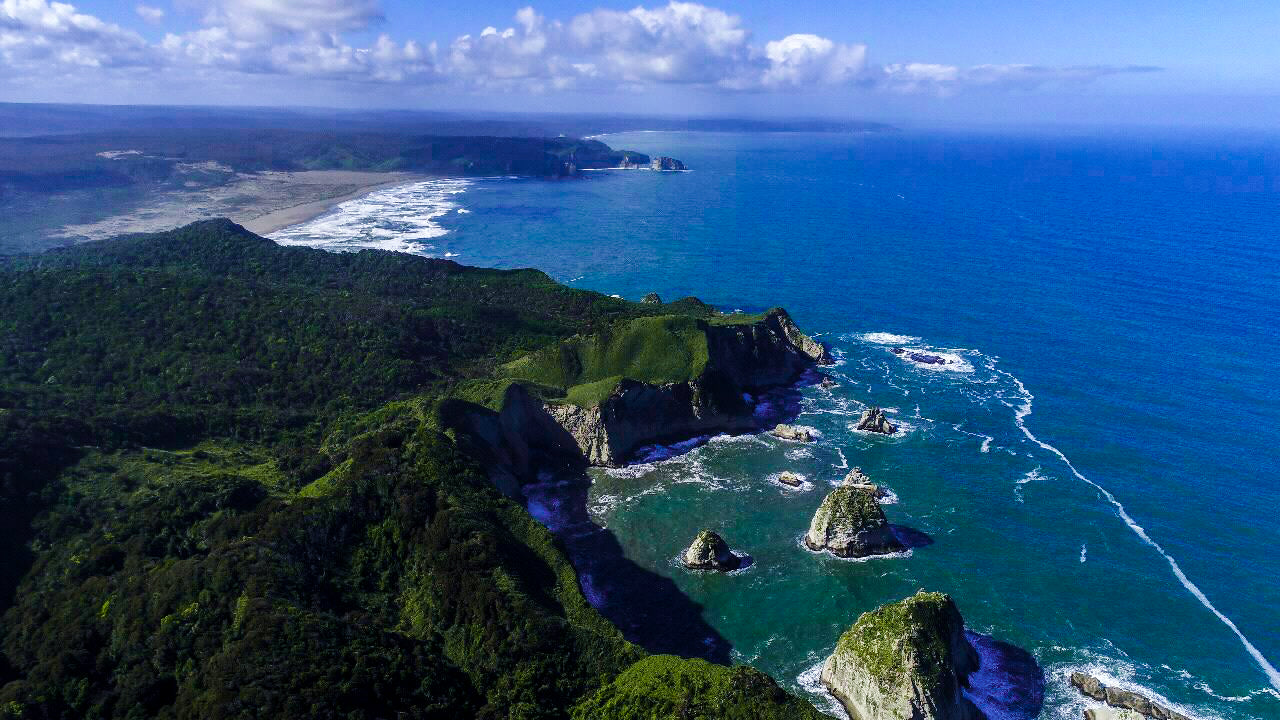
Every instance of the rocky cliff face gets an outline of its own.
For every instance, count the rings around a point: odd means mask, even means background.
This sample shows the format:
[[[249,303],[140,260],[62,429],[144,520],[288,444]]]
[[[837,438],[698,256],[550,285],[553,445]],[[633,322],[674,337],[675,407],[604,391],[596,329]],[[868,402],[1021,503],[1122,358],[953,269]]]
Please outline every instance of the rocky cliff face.
[[[708,358],[702,374],[692,381],[657,385],[624,379],[597,406],[585,407],[563,402],[546,403],[544,412],[569,435],[591,465],[620,466],[640,447],[657,442],[678,440],[709,433],[750,431],[758,428],[753,406],[743,395],[791,384],[817,362],[830,361],[825,348],[801,333],[784,310],[776,309],[767,313],[761,321],[745,325],[705,325]]]
[[[982,720],[983,714],[961,693],[969,675],[978,668],[979,659],[976,651],[965,638],[963,620],[950,596],[922,591],[912,597],[863,614],[840,639],[835,650],[822,667],[821,681],[844,705],[852,717],[862,720]]]
[[[803,541],[810,550],[819,551],[825,550],[840,557],[861,557],[902,551],[906,548],[894,535],[880,506],[873,495],[853,485],[843,485],[830,493],[823,501],[813,518]]]

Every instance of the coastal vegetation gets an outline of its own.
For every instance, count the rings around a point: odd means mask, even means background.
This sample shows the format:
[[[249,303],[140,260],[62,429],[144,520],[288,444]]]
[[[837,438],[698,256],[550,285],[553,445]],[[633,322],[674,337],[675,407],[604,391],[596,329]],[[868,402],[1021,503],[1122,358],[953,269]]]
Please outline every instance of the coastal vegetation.
[[[208,221],[167,233],[130,237],[8,261],[0,270],[0,549],[6,560],[0,598],[0,714],[9,717],[391,717],[454,718],[658,717],[683,707],[689,717],[817,717],[813,709],[756,671],[646,654],[589,606],[557,539],[493,485],[450,419],[463,406],[481,413],[518,380],[507,373],[513,365],[565,392],[605,372],[657,382],[682,382],[698,361],[695,329],[723,321],[703,303],[641,304],[565,288],[538,271],[485,271],[439,260],[374,251],[345,254],[279,246],[226,221]],[[689,351],[673,364],[639,350],[643,363],[625,363],[618,348],[655,338]],[[577,348],[588,372],[569,373],[542,354],[567,345]]]

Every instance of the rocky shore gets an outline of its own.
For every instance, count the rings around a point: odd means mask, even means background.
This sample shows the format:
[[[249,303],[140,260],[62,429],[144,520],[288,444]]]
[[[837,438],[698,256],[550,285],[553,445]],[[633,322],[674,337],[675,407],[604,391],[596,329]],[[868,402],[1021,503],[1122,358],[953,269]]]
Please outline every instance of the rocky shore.
[[[1136,720],[1147,718],[1154,720],[1190,720],[1186,716],[1164,706],[1138,693],[1120,688],[1105,685],[1098,679],[1085,673],[1073,672],[1070,677],[1071,684],[1085,696],[1106,704],[1109,708],[1095,708],[1084,711],[1086,720],[1107,720],[1132,718]]]

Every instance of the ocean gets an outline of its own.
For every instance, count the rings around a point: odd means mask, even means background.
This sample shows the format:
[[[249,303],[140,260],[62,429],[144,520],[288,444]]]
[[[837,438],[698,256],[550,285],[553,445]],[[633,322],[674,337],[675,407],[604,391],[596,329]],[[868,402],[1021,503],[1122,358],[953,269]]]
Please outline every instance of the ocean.
[[[730,311],[782,306],[836,352],[835,387],[800,390],[797,422],[821,434],[814,444],[795,444],[764,436],[704,438],[677,448],[652,448],[649,461],[620,470],[595,470],[583,499],[551,477],[531,490],[530,509],[565,538],[591,600],[650,647],[756,666],[835,715],[842,713],[816,682],[818,666],[858,614],[926,587],[953,595],[985,659],[972,695],[992,718],[1079,718],[1085,703],[1066,681],[1078,669],[1142,691],[1196,718],[1280,718],[1280,460],[1280,139],[1133,131],[1125,133],[976,133],[788,134],[634,133],[604,137],[611,146],[680,157],[690,172],[602,171],[564,182],[511,178],[431,180],[378,192],[272,237],[280,242],[343,250],[378,247],[452,258],[470,265],[539,268],[566,284],[637,300],[650,291],[670,300],[691,295]],[[885,514],[913,540],[907,553],[854,563],[808,552],[799,541],[823,496],[854,465],[893,491]],[[702,526],[715,529],[754,562],[728,575],[685,572],[675,558]],[[875,403],[907,431],[887,438],[854,431],[859,413]],[[890,352],[896,346],[947,356],[946,365],[922,365]],[[784,469],[806,477],[799,490],[775,482]],[[586,505],[586,518],[565,512],[565,504]]]

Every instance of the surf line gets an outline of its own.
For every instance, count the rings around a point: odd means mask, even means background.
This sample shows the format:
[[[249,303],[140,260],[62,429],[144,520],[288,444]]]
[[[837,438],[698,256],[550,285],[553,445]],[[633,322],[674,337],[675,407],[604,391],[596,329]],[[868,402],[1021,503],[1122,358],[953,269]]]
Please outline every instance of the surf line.
[[[1238,628],[1234,622],[1215,607],[1203,592],[1184,573],[1175,559],[1168,553],[1129,515],[1121,502],[1104,487],[1081,474],[1064,454],[1055,447],[1038,439],[1025,424],[1025,418],[1031,414],[1033,396],[1019,379],[1005,371],[996,369],[1016,384],[1024,399],[1024,404],[1019,408],[1015,408],[1016,424],[1028,439],[1042,448],[1056,455],[1077,478],[1097,489],[1114,508],[1119,516],[1138,537],[1153,548],[1165,559],[1180,582],[1203,606],[1209,610],[1236,635],[1244,647],[1264,672],[1273,688],[1280,692],[1280,673]]]

